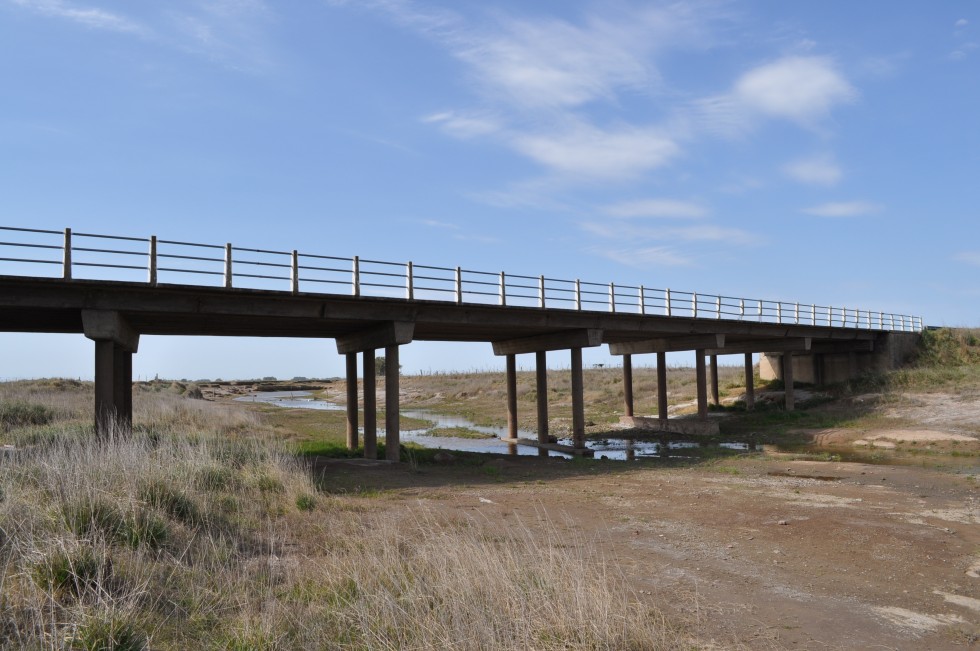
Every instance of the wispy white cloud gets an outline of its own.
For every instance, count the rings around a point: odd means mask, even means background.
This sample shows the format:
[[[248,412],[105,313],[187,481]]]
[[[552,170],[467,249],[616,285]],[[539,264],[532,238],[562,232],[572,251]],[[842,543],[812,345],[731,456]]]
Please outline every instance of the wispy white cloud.
[[[694,265],[695,259],[671,247],[665,246],[651,246],[649,247],[593,247],[588,251],[593,254],[633,268],[642,269],[647,269],[652,266],[663,266],[667,267],[688,266]]]
[[[166,36],[176,47],[235,69],[253,71],[266,69],[271,65],[270,48],[266,34],[266,27],[273,18],[273,13],[262,0],[210,0],[170,4],[167,9],[171,33]]]
[[[961,28],[966,27],[969,23],[968,19],[963,18],[959,18],[956,22],[954,26],[957,28]]]
[[[146,33],[146,28],[139,23],[120,14],[93,7],[86,7],[62,0],[12,0],[14,4],[36,12],[42,15],[71,21],[88,28],[124,33],[137,34]]]
[[[784,166],[783,171],[786,175],[800,182],[813,185],[832,186],[837,184],[842,176],[841,170],[832,157],[826,153],[794,161]]]
[[[600,238],[621,241],[625,240],[640,244],[659,242],[723,242],[744,245],[756,245],[762,242],[761,238],[744,230],[708,224],[699,224],[695,226],[663,228],[659,227],[655,228],[642,226],[636,226],[631,223],[620,221],[613,222],[606,221],[602,222],[582,222],[580,228],[591,235]]]
[[[601,208],[602,212],[612,217],[627,218],[699,218],[708,215],[708,210],[701,204],[697,202],[671,199],[653,198],[618,203],[605,206]]]
[[[515,134],[510,141],[513,147],[531,159],[550,169],[573,176],[600,179],[633,178],[647,171],[664,166],[680,153],[680,146],[667,135],[655,128],[621,127],[610,129],[602,129],[584,122],[571,125],[562,130],[554,132],[524,132]]]
[[[880,212],[884,207],[879,204],[866,201],[851,201],[849,202],[831,202],[808,208],[802,210],[802,212],[811,215],[821,217],[835,218],[858,217]]]
[[[491,114],[485,112],[468,114],[455,111],[445,111],[425,117],[423,121],[428,123],[439,124],[448,134],[461,139],[467,139],[492,134],[501,130],[502,126],[497,118]]]
[[[980,267],[980,251],[964,251],[958,253],[953,256],[953,260],[974,266]]]
[[[432,228],[452,230],[458,230],[460,227],[456,224],[429,219],[424,219],[417,222],[423,225]]]

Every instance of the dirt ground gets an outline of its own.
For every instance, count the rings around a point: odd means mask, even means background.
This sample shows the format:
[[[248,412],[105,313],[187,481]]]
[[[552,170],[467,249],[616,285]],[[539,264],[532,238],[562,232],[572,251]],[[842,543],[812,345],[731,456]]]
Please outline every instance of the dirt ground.
[[[806,460],[771,450],[764,455],[719,459],[687,467],[665,467],[654,462],[572,461],[526,457],[497,457],[479,465],[457,462],[421,467],[333,461],[317,466],[327,490],[368,495],[375,508],[425,508],[451,518],[476,518],[512,527],[554,528],[567,533],[570,544],[594,544],[643,598],[719,647],[826,649],[915,649],[980,648],[980,498],[977,456],[955,453],[978,448],[975,422],[955,409],[935,418],[935,405],[958,402],[949,397],[933,396],[899,406],[903,419],[924,425],[905,429],[842,429],[811,432],[815,442],[885,449],[920,446],[918,456],[904,457],[901,464]],[[972,402],[958,401],[965,410],[977,409]]]

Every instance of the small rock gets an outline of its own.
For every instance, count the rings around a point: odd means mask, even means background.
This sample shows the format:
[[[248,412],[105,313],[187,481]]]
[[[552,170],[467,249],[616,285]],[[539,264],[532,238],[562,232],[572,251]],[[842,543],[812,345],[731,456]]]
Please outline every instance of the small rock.
[[[786,520],[779,520],[778,522],[777,520],[777,525],[787,525],[790,523]]]

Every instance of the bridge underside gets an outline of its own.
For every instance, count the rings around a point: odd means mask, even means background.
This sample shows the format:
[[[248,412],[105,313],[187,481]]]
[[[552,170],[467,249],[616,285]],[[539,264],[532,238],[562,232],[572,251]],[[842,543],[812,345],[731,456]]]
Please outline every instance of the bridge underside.
[[[665,352],[689,350],[697,353],[699,416],[706,418],[708,382],[706,358],[710,361],[712,398],[717,402],[717,355],[740,354],[746,359],[747,403],[752,403],[752,353],[778,352],[783,363],[781,375],[787,386],[787,408],[792,408],[793,353],[824,354],[868,353],[885,345],[889,333],[864,329],[755,322],[747,320],[693,318],[460,303],[171,285],[153,287],[137,283],[10,277],[0,277],[0,331],[23,332],[82,333],[96,342],[96,414],[100,431],[110,420],[127,426],[131,419],[131,355],[136,352],[139,335],[165,335],[336,338],[339,353],[347,355],[348,383],[355,386],[348,403],[356,404],[356,354],[363,355],[366,378],[377,349],[384,348],[389,359],[397,358],[399,346],[414,340],[490,343],[498,355],[506,356],[511,398],[516,392],[514,355],[536,352],[539,386],[545,382],[546,351],[570,350],[573,393],[573,427],[576,446],[584,449],[584,422],[581,380],[581,348],[604,344],[624,359],[624,412],[632,417],[631,355],[657,353],[661,392],[659,418],[666,427]],[[397,374],[387,374],[388,458],[398,460]],[[365,383],[365,451],[374,446],[373,383]],[[539,443],[547,444],[547,391],[538,390]],[[357,408],[348,410],[348,444],[357,445]],[[516,440],[516,399],[507,400],[511,435]]]

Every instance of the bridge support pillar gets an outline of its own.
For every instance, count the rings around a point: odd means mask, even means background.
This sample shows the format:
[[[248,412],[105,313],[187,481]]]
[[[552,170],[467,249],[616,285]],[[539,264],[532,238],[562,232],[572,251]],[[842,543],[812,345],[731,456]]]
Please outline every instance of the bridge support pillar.
[[[113,341],[105,340],[95,340],[95,424],[97,436],[105,438],[117,434],[127,435],[131,432],[132,420],[132,352]]]
[[[695,349],[696,375],[698,417],[706,420],[708,411],[707,396],[707,381],[706,374],[705,353],[704,349]]]
[[[346,444],[348,449],[356,449],[358,445],[358,402],[357,379],[357,353],[346,353],[346,391],[347,395],[346,404]]]
[[[549,444],[548,388],[547,375],[547,351],[536,351],[536,382],[537,404],[537,434],[538,442],[542,444]],[[538,451],[539,456],[548,456],[548,450],[539,446]]]
[[[572,413],[573,447],[577,449],[585,449],[584,388],[582,358],[582,348],[576,347],[571,349],[571,377]]]
[[[506,354],[506,378],[505,378],[507,398],[507,416],[508,438],[512,439],[516,439],[518,435],[517,396],[516,363],[516,354]]]
[[[95,428],[97,437],[107,437],[116,434],[129,435],[132,425],[132,356],[138,349],[139,335],[119,312],[99,310],[82,310],[83,333],[95,342]]]
[[[712,354],[709,359],[710,365],[710,388],[712,404],[716,406],[720,405],[719,392],[718,364],[717,355]]]
[[[657,352],[657,382],[658,416],[661,422],[662,429],[666,430],[666,423],[668,416],[668,406],[667,395],[668,391],[666,357],[666,352]]]
[[[630,353],[623,355],[623,380],[624,402],[624,415],[628,417],[634,416],[633,376],[632,369],[632,361]]]
[[[747,410],[753,410],[755,402],[754,379],[753,353],[744,353],[745,363],[744,362],[745,381],[745,404]]]
[[[785,396],[785,411],[793,411],[795,408],[794,383],[793,376],[793,353],[787,352],[782,355],[782,367]]]
[[[400,460],[400,373],[399,347],[396,343],[385,347],[385,398],[386,420],[386,460],[397,462]]]
[[[364,421],[364,457],[370,459],[377,459],[377,390],[376,349],[369,349],[362,352],[362,381]]]

